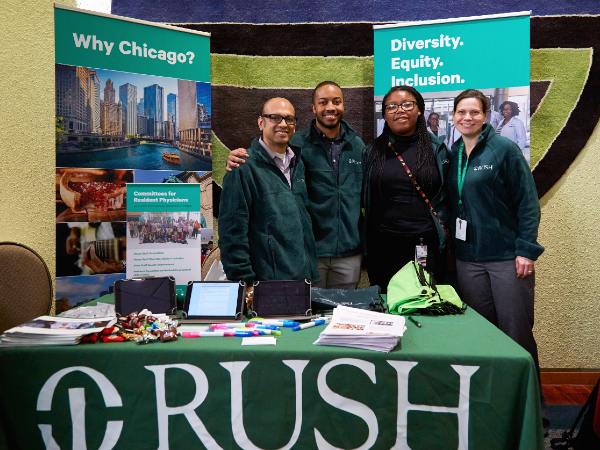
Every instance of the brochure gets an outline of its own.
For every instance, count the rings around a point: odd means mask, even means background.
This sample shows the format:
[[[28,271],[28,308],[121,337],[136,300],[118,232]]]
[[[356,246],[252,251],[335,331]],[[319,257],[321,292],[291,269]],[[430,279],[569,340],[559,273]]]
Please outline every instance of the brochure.
[[[92,319],[79,319],[51,316],[40,316],[16,327],[6,330],[0,337],[0,346],[35,345],[71,345],[79,343],[82,336],[99,332],[115,323],[115,317],[108,317]]]
[[[406,329],[404,317],[343,306],[337,306],[333,311],[332,319],[314,344],[319,345],[329,345],[353,347],[372,350],[388,352],[397,346]]]

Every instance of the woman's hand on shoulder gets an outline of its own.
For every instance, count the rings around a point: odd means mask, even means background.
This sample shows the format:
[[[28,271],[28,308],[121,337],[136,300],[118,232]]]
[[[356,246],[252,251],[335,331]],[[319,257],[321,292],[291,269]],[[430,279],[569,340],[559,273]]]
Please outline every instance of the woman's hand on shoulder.
[[[534,261],[522,256],[518,256],[515,258],[515,262],[516,274],[517,278],[525,278],[532,275],[534,272]]]

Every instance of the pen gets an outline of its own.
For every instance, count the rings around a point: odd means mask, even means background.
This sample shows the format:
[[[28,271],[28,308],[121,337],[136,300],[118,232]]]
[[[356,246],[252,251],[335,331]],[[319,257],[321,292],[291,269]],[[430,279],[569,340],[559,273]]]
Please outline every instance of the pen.
[[[412,316],[407,316],[408,320],[413,323],[416,327],[421,328],[422,326],[422,325],[419,321],[415,320]]]
[[[328,321],[325,319],[317,319],[306,323],[297,325],[292,328],[293,331],[297,331],[316,326],[325,324]]]

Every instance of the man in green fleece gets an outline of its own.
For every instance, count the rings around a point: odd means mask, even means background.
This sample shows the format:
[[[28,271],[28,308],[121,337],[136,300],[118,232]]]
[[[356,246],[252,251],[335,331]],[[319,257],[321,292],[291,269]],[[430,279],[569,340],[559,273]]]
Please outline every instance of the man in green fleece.
[[[309,201],[308,208],[311,215],[318,259],[318,267],[320,278],[319,287],[352,289],[356,287],[360,277],[361,257],[359,228],[360,200],[363,173],[362,162],[365,144],[352,128],[343,120],[344,108],[343,94],[339,85],[332,81],[323,81],[316,86],[313,92],[312,109],[315,117],[309,127],[298,132],[291,143],[301,148],[303,161],[306,168],[306,181]],[[231,152],[228,161],[228,170],[239,166],[247,155],[244,149],[236,149]]]
[[[286,98],[271,98],[265,102],[258,118],[258,124],[263,136],[254,140],[247,151],[250,156],[248,162],[238,169],[227,174],[224,178],[220,204],[219,226],[221,258],[225,273],[230,280],[250,282],[269,280],[318,280],[314,239],[311,220],[306,207],[308,201],[305,178],[304,165],[298,148],[293,148],[288,145],[295,131],[296,118],[293,105]]]

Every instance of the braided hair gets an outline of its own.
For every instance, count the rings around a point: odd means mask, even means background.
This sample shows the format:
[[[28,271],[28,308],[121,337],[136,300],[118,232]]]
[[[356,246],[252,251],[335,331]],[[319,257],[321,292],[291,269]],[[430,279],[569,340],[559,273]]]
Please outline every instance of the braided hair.
[[[390,89],[384,97],[382,103],[382,115],[385,119],[385,109],[386,101],[393,92],[400,91],[404,91],[409,93],[415,98],[417,106],[421,114],[418,116],[416,125],[417,145],[416,157],[417,161],[416,167],[411,168],[416,177],[417,181],[428,195],[430,194],[433,186],[433,181],[437,172],[437,168],[435,156],[432,147],[432,140],[427,128],[424,117],[425,103],[421,94],[415,88],[408,86],[395,86]],[[381,135],[375,139],[371,151],[367,156],[367,169],[376,180],[379,194],[382,195],[382,182],[384,166],[386,158],[386,150],[390,141],[390,137],[393,133],[386,122]]]

